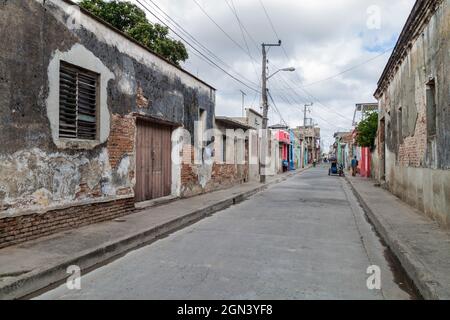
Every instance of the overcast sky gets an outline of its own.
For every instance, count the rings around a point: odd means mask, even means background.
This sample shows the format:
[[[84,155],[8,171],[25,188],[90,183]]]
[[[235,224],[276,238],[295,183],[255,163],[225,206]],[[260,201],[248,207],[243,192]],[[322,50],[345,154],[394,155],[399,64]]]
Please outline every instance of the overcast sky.
[[[223,0],[152,0],[174,20],[225,63],[220,65],[253,88],[260,89],[261,59],[261,43],[276,43],[280,36],[284,48],[272,47],[268,53],[270,73],[284,67],[296,67],[296,72],[277,73],[269,82],[269,88],[284,120],[292,127],[303,124],[303,103],[314,102],[309,115],[321,128],[324,145],[327,151],[333,140],[333,132],[351,129],[355,103],[374,102],[373,94],[378,80],[401,30],[415,1],[411,0]],[[181,66],[217,88],[216,115],[241,116],[241,89],[247,94],[245,104],[260,112],[260,95],[193,54],[189,46],[190,59]],[[271,107],[269,124],[281,123],[280,117]],[[150,0],[138,0],[150,9],[153,5]],[[226,32],[228,36],[206,16],[200,7]],[[273,29],[260,2],[262,1],[273,24]],[[235,14],[240,18],[243,28],[242,32]],[[337,75],[356,66],[352,71]],[[153,7],[155,14],[163,16]],[[157,20],[149,15],[151,22]]]

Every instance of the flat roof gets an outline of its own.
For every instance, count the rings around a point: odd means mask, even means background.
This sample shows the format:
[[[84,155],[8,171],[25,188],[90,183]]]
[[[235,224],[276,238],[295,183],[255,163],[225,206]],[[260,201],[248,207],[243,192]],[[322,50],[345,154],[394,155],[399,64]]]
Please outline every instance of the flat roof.
[[[247,110],[255,114],[256,115],[261,116],[259,117],[263,118],[263,115],[251,108],[247,108]]]
[[[215,119],[217,122],[221,122],[226,124],[229,125],[234,128],[251,129],[255,129],[255,128],[244,123],[228,117],[222,116],[216,116]]]

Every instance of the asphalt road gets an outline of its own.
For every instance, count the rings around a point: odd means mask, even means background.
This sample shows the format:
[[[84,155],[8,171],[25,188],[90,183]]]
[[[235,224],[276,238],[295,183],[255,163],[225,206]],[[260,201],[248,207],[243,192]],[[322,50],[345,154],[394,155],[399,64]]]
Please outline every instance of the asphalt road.
[[[38,299],[410,299],[410,295],[402,289],[401,277],[386,257],[386,248],[381,244],[343,177],[328,177],[326,166],[309,170],[254,196],[246,201],[229,208],[143,248],[133,251],[113,262],[82,276],[80,290],[68,290],[65,284],[36,298]],[[381,273],[381,290],[367,288],[367,268],[373,265],[379,266]]]

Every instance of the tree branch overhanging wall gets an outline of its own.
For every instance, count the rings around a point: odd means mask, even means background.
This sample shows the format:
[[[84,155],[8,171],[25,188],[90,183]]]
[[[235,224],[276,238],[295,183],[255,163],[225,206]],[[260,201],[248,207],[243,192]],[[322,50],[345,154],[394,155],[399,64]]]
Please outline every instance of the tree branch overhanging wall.
[[[357,129],[357,134],[356,141],[359,146],[364,147],[368,147],[373,149],[378,128],[378,111],[373,111],[371,112],[367,112],[363,120],[358,124]]]

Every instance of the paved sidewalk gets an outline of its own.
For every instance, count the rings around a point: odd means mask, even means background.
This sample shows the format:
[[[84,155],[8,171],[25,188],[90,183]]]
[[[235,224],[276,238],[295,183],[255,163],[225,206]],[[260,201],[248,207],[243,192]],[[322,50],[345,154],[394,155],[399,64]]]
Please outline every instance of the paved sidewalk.
[[[450,232],[440,229],[436,223],[417,210],[411,207],[384,189],[375,186],[375,181],[363,178],[346,176],[371,221],[380,235],[396,256],[409,276],[425,299],[450,299]]]
[[[77,265],[84,271],[104,263],[142,245],[149,243],[225,208],[242,201],[272,184],[280,182],[303,171],[298,171],[267,178],[267,183],[263,185],[259,183],[247,183],[227,189],[173,202],[141,211],[121,218],[59,233],[15,246],[5,248],[0,250],[0,299],[14,299],[19,298],[56,283],[63,281],[68,275],[66,271],[68,266]]]

